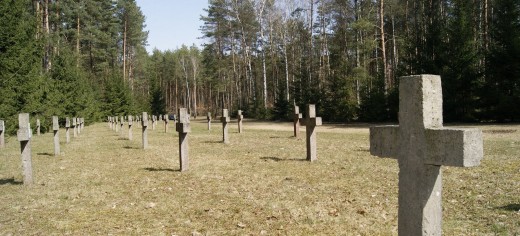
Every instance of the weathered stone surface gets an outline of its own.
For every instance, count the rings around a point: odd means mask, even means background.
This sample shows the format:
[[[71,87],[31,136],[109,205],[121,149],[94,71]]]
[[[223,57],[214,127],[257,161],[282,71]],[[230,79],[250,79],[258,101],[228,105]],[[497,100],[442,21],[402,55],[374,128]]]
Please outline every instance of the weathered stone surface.
[[[128,138],[129,140],[133,140],[132,125],[133,127],[133,119],[134,119],[132,115],[129,115],[128,118]]]
[[[60,151],[59,134],[59,121],[58,116],[54,116],[52,117],[53,121],[54,141],[54,154],[55,156],[60,155]]]
[[[66,129],[66,143],[70,143],[70,133],[69,128],[70,130],[70,118],[68,117],[66,117],[66,121],[65,125]]]
[[[449,129],[443,128],[442,110],[442,95],[441,80],[439,76],[431,75],[419,75],[400,78],[399,92],[400,96],[399,103],[399,126],[370,127],[370,154],[385,157],[398,158],[399,168],[399,202],[398,225],[399,235],[442,235],[442,165],[463,167],[479,165],[483,156],[482,139],[482,131],[475,129]]]
[[[31,140],[32,132],[30,127],[29,118],[29,113],[23,113],[19,115],[19,120],[18,141],[20,141],[21,149],[21,156],[23,172],[22,171],[23,177],[23,181],[25,185],[31,185],[33,182],[32,159],[31,152]]]
[[[243,132],[243,128],[242,124],[243,118],[242,110],[238,110],[237,121],[238,119],[238,129],[239,133],[242,133]]]
[[[208,112],[207,115],[207,124],[208,130],[211,130],[211,120],[212,122],[211,112]]]
[[[300,127],[300,120],[302,119],[302,115],[299,111],[299,106],[294,106],[293,123],[294,137],[298,138],[299,137]]]
[[[176,125],[176,129],[179,134],[179,152],[180,170],[183,171],[187,171],[189,168],[188,145],[188,133],[191,132],[190,121],[188,113],[186,108],[180,108],[178,112],[179,121]]]
[[[300,120],[300,123],[304,124],[306,127],[306,138],[307,158],[305,158],[309,161],[316,161],[317,159],[317,147],[316,134],[315,127],[317,126],[321,126],[322,122],[321,117],[316,117],[315,105],[313,104],[309,104],[307,108],[307,117],[304,119]]]
[[[228,128],[228,124],[230,121],[229,112],[228,114],[228,109],[223,109],[221,120],[221,121],[223,125],[223,143],[227,144],[229,143]]]
[[[147,129],[148,127],[148,116],[147,112],[143,112],[142,119],[142,141],[143,149],[147,149],[148,147]]]
[[[41,131],[41,126],[40,119],[37,119],[36,122],[37,136],[40,136],[41,134],[40,129]]]
[[[5,148],[5,133],[6,127],[5,129],[5,124],[4,120],[0,120],[0,148]]]

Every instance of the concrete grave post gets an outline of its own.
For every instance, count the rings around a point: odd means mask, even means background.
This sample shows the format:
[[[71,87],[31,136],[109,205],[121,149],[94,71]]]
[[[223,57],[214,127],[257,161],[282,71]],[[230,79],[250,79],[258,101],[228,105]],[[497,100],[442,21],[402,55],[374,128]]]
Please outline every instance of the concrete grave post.
[[[322,125],[322,121],[321,117],[317,117],[316,114],[315,104],[309,104],[307,108],[307,116],[305,119],[301,119],[300,123],[301,123],[306,126],[306,137],[307,161],[313,161],[317,160],[317,148],[316,133],[315,128],[316,126],[320,126]]]
[[[80,133],[81,135],[81,121],[79,117],[77,117],[76,120],[76,126],[78,137]]]
[[[148,116],[146,112],[143,112],[142,119],[142,139],[143,149],[147,149],[148,147],[147,129],[148,127]]]
[[[168,116],[166,113],[165,115],[163,115],[165,127],[165,133],[169,132],[168,131],[168,125],[169,121]]]
[[[54,116],[52,117],[53,121],[53,125],[54,139],[54,155],[56,156],[60,155],[60,151],[59,134],[59,121],[58,116]]]
[[[133,123],[133,117],[134,116],[130,115],[128,117],[128,139],[131,140],[133,139],[132,129]]]
[[[37,136],[40,136],[41,134],[40,129],[41,131],[41,126],[40,119],[38,119],[37,118],[36,123]]]
[[[120,118],[120,135],[123,139],[125,135],[123,129],[124,131],[124,118],[122,115]]]
[[[5,131],[6,129],[4,120],[0,120],[0,148],[5,148]]]
[[[115,131],[118,132],[119,132],[119,116],[115,116],[115,123],[114,121],[115,127]]]
[[[452,129],[443,127],[441,77],[434,75],[417,75],[413,76],[401,77],[399,81],[399,126],[383,126],[370,128],[370,153],[377,156],[394,158],[398,160],[399,167],[398,226],[398,235],[442,235],[442,166],[470,167],[479,165],[483,155],[482,130],[474,129]]]
[[[32,162],[31,149],[31,145],[32,131],[30,127],[29,114],[27,113],[19,114],[19,129],[17,132],[17,138],[20,143],[21,149],[21,156],[23,172],[23,181],[25,185],[30,185],[33,183]]]
[[[243,128],[242,124],[243,118],[242,110],[238,110],[238,116],[237,114],[238,124],[238,129],[239,133],[242,133],[243,132]]]
[[[78,135],[77,130],[77,122],[76,117],[73,117],[72,120],[73,136],[75,139]]]
[[[81,119],[81,128],[83,131],[85,123],[83,116]]]
[[[66,143],[70,143],[70,131],[69,133],[70,126],[70,118],[68,117],[66,117],[66,121],[65,125],[66,131]]]
[[[229,143],[228,130],[228,124],[230,121],[229,112],[228,114],[228,109],[223,109],[222,114],[221,121],[223,125],[223,143],[227,144]]]
[[[298,138],[299,137],[300,127],[300,120],[302,119],[302,115],[299,111],[299,106],[294,106],[293,122],[294,128],[294,137]]]
[[[207,115],[207,124],[208,130],[211,130],[211,122],[212,118],[211,116],[211,112],[208,112]]]
[[[188,133],[191,132],[190,121],[188,113],[186,108],[180,108],[178,112],[179,121],[176,125],[176,130],[179,134],[179,150],[180,170],[182,171],[186,171],[189,169],[188,148]]]

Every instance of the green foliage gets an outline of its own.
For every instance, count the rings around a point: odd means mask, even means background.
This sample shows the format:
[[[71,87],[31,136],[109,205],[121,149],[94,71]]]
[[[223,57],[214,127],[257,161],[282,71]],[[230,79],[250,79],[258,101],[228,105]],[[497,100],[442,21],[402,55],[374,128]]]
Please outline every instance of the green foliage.
[[[162,114],[166,114],[166,105],[164,97],[162,94],[162,92],[158,86],[157,86],[152,90],[151,101],[150,99],[151,114],[156,115]]]
[[[272,119],[277,120],[288,121],[292,120],[293,109],[291,103],[287,100],[286,93],[286,87],[281,85],[278,89],[276,102],[275,102],[272,113]]]

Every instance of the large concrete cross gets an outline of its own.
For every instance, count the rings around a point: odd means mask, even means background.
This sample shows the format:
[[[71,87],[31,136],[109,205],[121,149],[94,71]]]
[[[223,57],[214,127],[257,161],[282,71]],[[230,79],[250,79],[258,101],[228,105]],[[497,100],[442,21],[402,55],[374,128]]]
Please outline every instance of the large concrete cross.
[[[315,104],[309,104],[306,111],[307,115],[308,116],[304,119],[300,119],[300,123],[301,123],[306,126],[306,135],[307,161],[316,161],[317,159],[317,148],[316,133],[315,128],[316,126],[320,126],[322,125],[322,121],[321,117],[317,117],[316,114]]]
[[[20,113],[19,116],[19,129],[17,132],[17,138],[20,143],[21,149],[21,154],[23,173],[23,183],[26,185],[30,185],[33,183],[32,160],[31,149],[31,145],[32,131],[30,127],[29,113]]]
[[[190,121],[188,113],[186,108],[180,108],[178,112],[179,121],[176,125],[176,130],[179,134],[179,155],[180,167],[180,171],[187,171],[189,168],[188,149],[188,133],[191,132]]]
[[[435,75],[418,75],[414,76],[401,77],[399,87],[399,126],[370,127],[370,153],[373,155],[398,159],[399,166],[398,229],[399,235],[442,235],[442,193],[442,171],[441,166],[450,166],[465,167],[478,166],[483,155],[482,131],[477,129],[449,129],[443,127],[441,78]]]
[[[230,121],[229,112],[228,114],[228,109],[223,109],[222,114],[221,121],[223,125],[223,143],[227,144],[229,143],[228,128],[228,124]]]

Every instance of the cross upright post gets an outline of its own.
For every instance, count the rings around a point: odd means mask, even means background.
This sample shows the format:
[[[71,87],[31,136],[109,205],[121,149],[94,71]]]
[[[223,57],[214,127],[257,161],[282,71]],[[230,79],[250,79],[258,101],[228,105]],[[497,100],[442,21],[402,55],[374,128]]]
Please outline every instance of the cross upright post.
[[[242,133],[243,132],[243,128],[242,124],[243,118],[242,110],[238,110],[238,116],[237,114],[238,124],[238,129],[239,133]]]
[[[76,117],[73,117],[72,120],[73,136],[75,139],[78,135],[77,128],[77,121]]]
[[[0,148],[4,148],[5,146],[5,133],[4,135],[6,128],[5,129],[5,124],[4,120],[0,120]]]
[[[78,135],[81,133],[81,120],[78,116],[78,118],[76,118],[77,122],[76,127]]]
[[[148,147],[147,129],[148,127],[148,117],[147,112],[143,112],[142,119],[142,137],[143,149],[147,149]]]
[[[300,127],[300,120],[302,119],[302,115],[299,111],[299,106],[294,106],[293,122],[294,130],[294,137],[298,138],[299,137]]]
[[[212,120],[211,116],[211,112],[208,112],[207,115],[207,124],[208,130],[211,130],[211,120]]]
[[[124,131],[124,118],[122,115],[120,118],[120,137],[124,138],[125,135],[123,129]]]
[[[228,114],[228,109],[223,109],[222,114],[221,121],[223,125],[223,143],[227,144],[229,143],[228,130],[228,124],[230,121],[229,112]]]
[[[167,114],[164,114],[163,116],[165,127],[165,133],[169,132],[168,131],[168,127],[169,119]]]
[[[322,121],[321,117],[317,117],[316,114],[315,104],[309,104],[307,108],[307,116],[305,119],[301,119],[300,122],[301,123],[306,126],[306,137],[307,157],[307,161],[316,161],[317,159],[317,150],[316,133],[315,128],[316,126],[320,126],[322,125]]]
[[[21,149],[21,155],[23,171],[23,179],[24,185],[31,185],[33,182],[32,164],[31,145],[32,131],[30,127],[29,114],[27,113],[19,114],[19,129],[17,132],[17,138],[20,143]]]
[[[40,119],[38,119],[37,118],[36,123],[37,136],[40,136],[41,135],[40,131],[41,127]]]
[[[60,151],[59,134],[59,121],[58,116],[54,116],[52,117],[53,121],[53,125],[54,139],[54,155],[56,156],[60,155]]]
[[[128,117],[128,138],[129,140],[133,140],[132,128],[133,124],[133,117],[134,116],[130,115]]]
[[[152,130],[155,130],[156,124],[156,119],[157,119],[155,115],[152,115]]]
[[[442,92],[440,76],[432,75],[414,75],[400,78],[399,91],[399,126],[370,127],[370,153],[377,156],[394,158],[398,160],[399,167],[398,226],[398,235],[442,235],[442,166],[470,167],[479,165],[483,155],[482,131],[477,129],[452,129],[443,127],[442,102]]]
[[[66,131],[66,143],[70,143],[70,130],[69,132],[70,126],[70,118],[68,117],[66,117],[66,121],[65,125]]]
[[[188,113],[186,108],[180,108],[178,112],[179,121],[176,125],[176,130],[179,134],[179,155],[180,167],[180,171],[186,171],[189,169],[188,146],[188,133],[191,132],[190,121]]]

